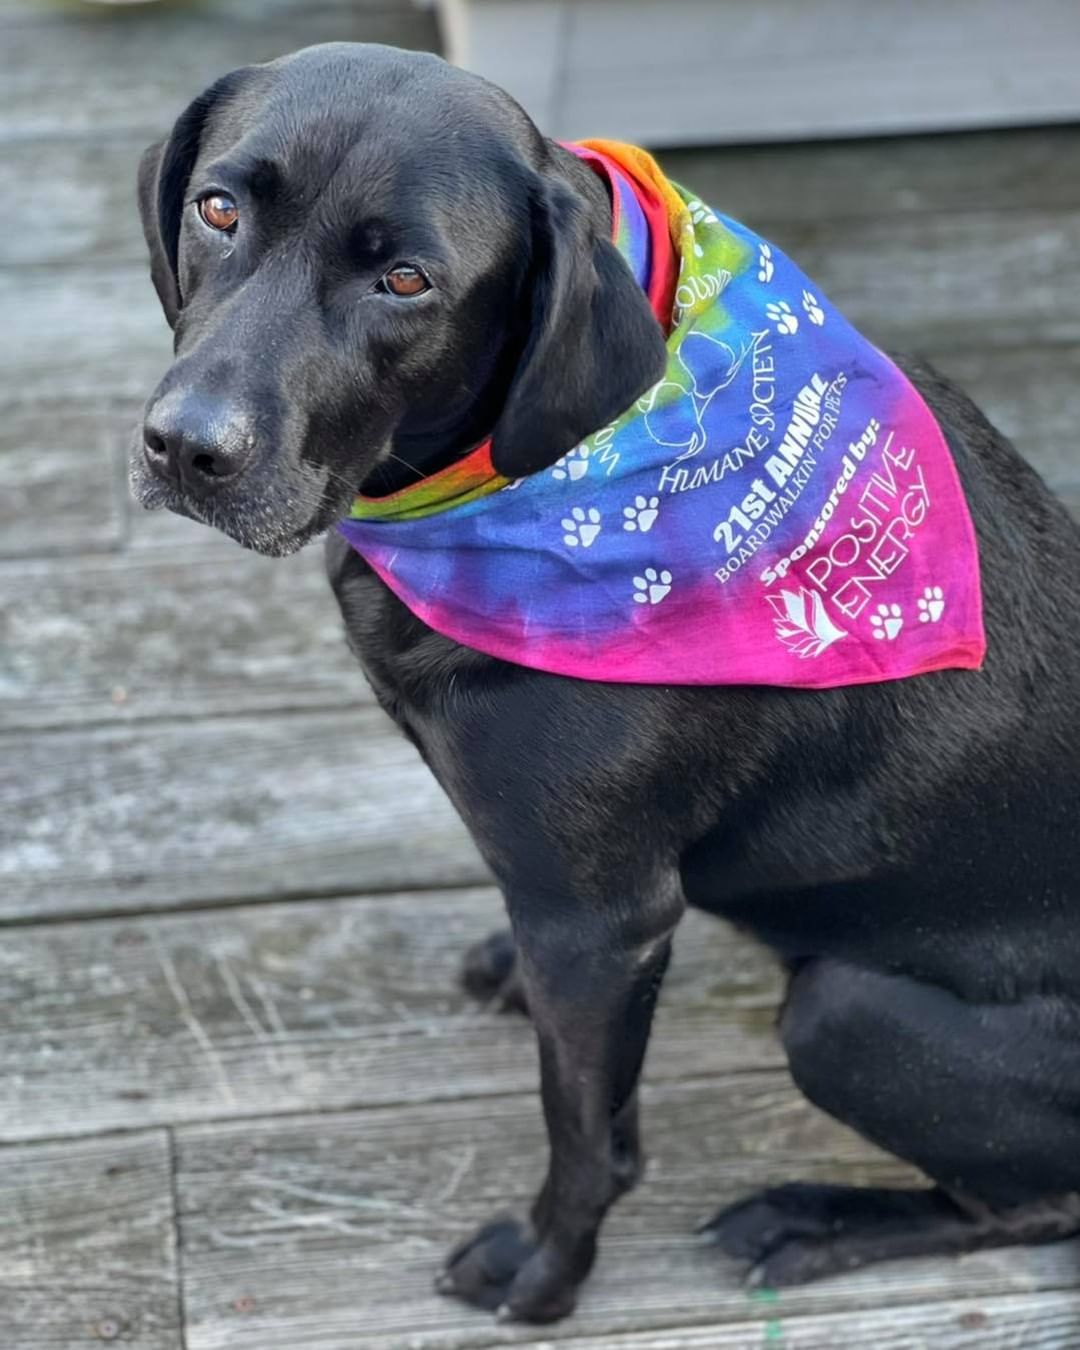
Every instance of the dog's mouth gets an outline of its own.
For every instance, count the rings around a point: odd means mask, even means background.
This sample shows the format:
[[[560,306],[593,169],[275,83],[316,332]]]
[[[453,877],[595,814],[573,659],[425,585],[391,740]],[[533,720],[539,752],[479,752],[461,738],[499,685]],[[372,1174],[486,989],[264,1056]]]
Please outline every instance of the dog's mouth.
[[[274,557],[291,555],[325,532],[349,509],[328,499],[325,480],[317,473],[283,476],[267,474],[247,477],[235,485],[199,495],[160,478],[148,465],[142,450],[142,429],[137,430],[128,464],[131,495],[146,511],[166,510],[219,532],[251,551]]]
[[[133,470],[130,475],[130,483],[133,497],[145,510],[157,512],[163,510],[215,530],[242,545],[262,552],[230,512],[222,509],[221,504],[213,499],[200,501],[162,483],[157,483],[146,475]],[[273,552],[294,552],[295,548],[274,549]]]

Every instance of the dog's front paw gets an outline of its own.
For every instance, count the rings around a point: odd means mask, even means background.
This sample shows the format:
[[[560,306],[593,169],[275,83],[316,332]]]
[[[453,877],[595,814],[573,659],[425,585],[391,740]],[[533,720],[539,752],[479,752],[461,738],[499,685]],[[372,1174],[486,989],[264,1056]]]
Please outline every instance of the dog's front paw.
[[[577,1285],[553,1259],[551,1252],[540,1243],[530,1226],[508,1217],[487,1224],[452,1253],[435,1284],[439,1293],[462,1298],[475,1306],[494,1312],[499,1320],[544,1323],[558,1320],[573,1310]]]

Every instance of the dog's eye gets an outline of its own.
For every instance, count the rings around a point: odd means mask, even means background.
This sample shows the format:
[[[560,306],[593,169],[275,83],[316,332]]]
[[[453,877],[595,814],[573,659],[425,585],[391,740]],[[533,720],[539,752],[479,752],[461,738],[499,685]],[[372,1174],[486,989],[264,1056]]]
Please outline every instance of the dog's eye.
[[[430,284],[424,273],[417,267],[405,264],[399,264],[384,274],[379,283],[380,288],[399,297],[414,297],[430,289]]]
[[[212,193],[198,201],[198,211],[203,221],[211,228],[220,232],[232,231],[238,223],[239,212],[235,201],[225,193]]]

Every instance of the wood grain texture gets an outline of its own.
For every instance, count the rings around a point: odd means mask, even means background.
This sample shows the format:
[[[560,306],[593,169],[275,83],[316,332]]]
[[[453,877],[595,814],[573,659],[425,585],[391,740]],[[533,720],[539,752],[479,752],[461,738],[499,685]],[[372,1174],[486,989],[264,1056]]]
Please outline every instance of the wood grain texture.
[[[1020,345],[1075,341],[1080,335],[1080,321],[1062,313],[1061,278],[1073,270],[1080,234],[1080,214],[1036,211],[1007,215],[977,212],[799,225],[783,230],[779,243],[852,321],[879,344],[933,351],[1008,348]]]
[[[763,1336],[766,1322],[853,1309],[883,1310],[919,1302],[988,1298],[1044,1290],[1077,1290],[1077,1246],[1001,1251],[962,1258],[901,1262],[790,1291],[768,1303],[747,1294],[738,1268],[692,1239],[693,1226],[714,1209],[759,1186],[797,1177],[906,1185],[915,1177],[803,1103],[782,1075],[760,1074],[703,1082],[653,1085],[643,1095],[645,1138],[652,1162],[642,1187],[617,1205],[605,1229],[598,1264],[573,1318],[552,1328],[499,1328],[485,1315],[432,1294],[431,1278],[449,1247],[498,1210],[522,1210],[542,1175],[545,1146],[536,1100],[521,1097],[181,1129],[178,1138],[178,1196],[185,1255],[189,1350],[351,1350],[362,1347],[462,1350],[491,1345],[560,1343],[574,1336],[606,1337],[622,1332],[756,1321]],[[251,1299],[250,1311],[238,1316],[233,1303],[238,1294]]]
[[[171,338],[147,275],[147,267],[142,261],[123,265],[65,269],[48,266],[0,269],[0,311],[13,316],[13,322],[0,328],[0,361],[5,371],[5,388],[24,410],[33,407],[46,420],[59,403],[61,412],[77,409],[80,403],[105,402],[127,414],[126,427],[132,428],[137,413],[171,362]]]
[[[506,923],[501,900],[493,889],[255,907],[174,917],[23,928],[6,933],[0,962],[0,1141],[186,1121],[478,1096],[533,1089],[537,1074],[533,1033],[524,1018],[479,1010],[458,985],[465,948]],[[784,1060],[772,1027],[781,979],[770,956],[715,921],[693,914],[681,929],[651,1052],[651,1074],[657,1080],[778,1067]]]
[[[129,432],[134,423],[134,412],[119,419],[113,410],[89,402],[67,417],[57,406],[32,400],[29,405],[0,406],[0,558],[33,555],[55,555],[115,549],[121,545],[127,528],[127,508],[120,477],[120,431],[125,422]],[[5,581],[0,580],[0,611],[8,599]]]
[[[1073,1292],[950,1301],[924,1306],[890,1308],[886,1310],[790,1317],[780,1308],[759,1307],[761,1321],[601,1337],[571,1338],[559,1344],[566,1350],[752,1350],[838,1350],[846,1345],[854,1350],[985,1350],[1068,1350],[1080,1342],[1080,1301]],[[535,1350],[543,1350],[544,1342],[538,1342]]]
[[[354,4],[349,0],[310,0],[302,6],[271,3],[242,4],[235,0],[226,6],[146,5],[47,13],[41,9],[7,14],[0,35],[4,48],[4,80],[0,88],[0,141],[60,135],[138,133],[147,141],[164,133],[183,108],[214,79],[234,68],[272,59],[306,45],[343,40],[382,42],[409,48],[434,49],[437,39],[433,14],[406,3]]]
[[[0,761],[0,918],[132,911],[242,898],[299,896],[481,882],[488,875],[457,816],[414,749],[376,706],[343,712],[174,722],[7,736]]]
[[[285,560],[263,558],[231,545],[220,535],[221,549],[202,547],[180,560],[167,548],[100,558],[41,559],[0,568],[0,729],[12,729],[290,709],[345,707],[374,701],[369,686],[346,645],[340,615],[325,575],[320,546]]]
[[[1071,59],[1080,38],[1080,17],[1070,0],[1029,0],[1029,22],[1018,26],[1009,0],[954,0],[945,7],[930,0],[880,0],[869,10],[845,0],[820,0],[812,9],[799,0],[726,0],[721,21],[709,0],[669,0],[662,6],[643,0],[555,0],[543,7],[508,0],[438,0],[449,10],[453,57],[519,95],[545,131],[558,136],[576,135],[582,125],[651,145],[785,140],[1075,119],[1080,107]],[[556,67],[547,85],[537,82],[529,60],[536,45]]]
[[[989,420],[1007,435],[1053,490],[1064,496],[1080,493],[1080,438],[1076,430],[1080,376],[1080,346],[1049,348],[1035,346],[990,352],[975,346],[931,355],[930,359],[974,399]]]
[[[7,24],[36,20],[40,23],[54,23],[59,20],[83,19],[92,22],[123,22],[129,14],[134,22],[145,23],[148,12],[159,18],[171,8],[188,9],[187,19],[194,17],[207,22],[209,35],[213,33],[215,20],[229,19],[252,23],[271,18],[282,20],[292,18],[299,40],[302,36],[305,16],[310,0],[214,0],[212,13],[202,9],[201,0],[141,0],[142,3],[155,3],[160,7],[155,11],[144,11],[140,17],[134,8],[106,10],[92,8],[103,0],[0,0],[0,30]],[[414,0],[318,0],[319,6],[329,13],[335,6],[342,11],[388,14],[406,8]],[[427,6],[427,0],[419,0],[420,7]],[[141,1],[129,0],[132,6]]]
[[[8,1350],[97,1350],[108,1341],[136,1350],[181,1350],[169,1145],[164,1130],[106,1138],[0,1148],[0,1343]]]
[[[667,149],[656,152],[664,171],[718,209],[761,229],[824,221],[856,221],[933,213],[986,211],[1008,213],[1018,208],[1073,209],[1080,205],[1080,135],[1074,126],[969,133],[961,137],[896,136],[891,138],[793,144]]]
[[[0,243],[0,265],[59,264],[86,263],[97,265],[119,259],[141,259],[146,251],[134,198],[138,160],[150,141],[149,135],[119,132],[104,138],[91,134],[48,137],[6,144],[0,160],[0,192],[6,200],[14,200],[30,181],[35,184],[35,229],[5,231]]]

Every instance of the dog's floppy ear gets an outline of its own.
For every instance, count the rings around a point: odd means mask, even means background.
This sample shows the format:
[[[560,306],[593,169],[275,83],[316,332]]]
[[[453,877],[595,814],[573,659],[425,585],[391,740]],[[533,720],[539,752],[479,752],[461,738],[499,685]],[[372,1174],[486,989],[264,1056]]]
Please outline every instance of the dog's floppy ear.
[[[626,410],[634,400],[663,375],[666,358],[665,338],[643,291],[610,239],[597,236],[582,198],[562,181],[541,179],[534,190],[532,206],[532,268],[525,299],[530,308],[528,333],[523,354],[492,436],[492,461],[497,473],[513,478],[542,469]]]
[[[150,146],[142,155],[137,174],[137,197],[144,236],[150,253],[151,277],[170,327],[175,327],[183,301],[180,291],[178,272],[178,249],[181,221],[187,185],[196,160],[205,123],[213,108],[238,88],[248,71],[241,68],[221,78],[190,104],[177,120],[170,135]]]

